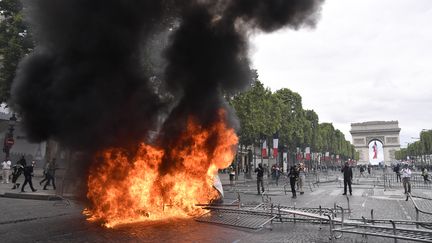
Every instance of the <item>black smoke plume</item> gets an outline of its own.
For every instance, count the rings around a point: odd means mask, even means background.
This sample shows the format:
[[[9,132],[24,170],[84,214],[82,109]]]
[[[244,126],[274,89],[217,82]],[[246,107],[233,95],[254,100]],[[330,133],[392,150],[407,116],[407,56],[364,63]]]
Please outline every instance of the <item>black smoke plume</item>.
[[[175,143],[176,136],[181,132],[188,116],[193,115],[204,124],[211,124],[217,117],[217,111],[221,108],[227,108],[221,93],[233,93],[243,90],[251,82],[248,54],[248,35],[261,31],[269,32],[286,27],[297,29],[303,26],[314,26],[323,0],[123,0],[34,0],[25,1],[26,13],[36,39],[37,45],[33,52],[21,62],[12,89],[12,101],[14,109],[19,113],[29,138],[33,141],[53,139],[68,147],[90,153],[106,147],[119,147],[130,148],[146,138],[149,132],[162,127],[159,139],[160,145],[167,147]],[[164,61],[154,68],[149,52],[161,55]],[[170,33],[168,39],[159,40],[166,45],[153,45],[155,36],[166,36],[160,33]],[[165,160],[167,166],[170,162],[168,156]],[[161,117],[165,118],[161,127]]]

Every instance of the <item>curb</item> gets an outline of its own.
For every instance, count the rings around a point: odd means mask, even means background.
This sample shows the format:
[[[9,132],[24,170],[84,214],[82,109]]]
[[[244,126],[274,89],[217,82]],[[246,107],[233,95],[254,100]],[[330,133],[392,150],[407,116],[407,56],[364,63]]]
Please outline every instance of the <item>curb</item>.
[[[54,201],[57,200],[61,200],[63,199],[59,196],[50,194],[41,194],[23,193],[11,193],[7,192],[3,194],[2,197],[10,198],[23,199],[42,200]]]

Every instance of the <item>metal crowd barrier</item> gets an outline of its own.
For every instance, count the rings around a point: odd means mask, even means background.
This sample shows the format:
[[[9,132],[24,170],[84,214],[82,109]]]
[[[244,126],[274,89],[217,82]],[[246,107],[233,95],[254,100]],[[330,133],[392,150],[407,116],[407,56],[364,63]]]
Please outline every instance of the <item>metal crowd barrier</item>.
[[[432,242],[432,224],[431,220],[420,221],[419,213],[432,215],[432,213],[428,212],[421,208],[413,198],[424,200],[432,200],[432,199],[416,196],[409,194],[408,196],[414,204],[417,214],[416,220],[374,219],[373,210],[371,210],[371,218],[351,219],[346,220],[345,213],[347,212],[351,213],[349,201],[349,197],[347,197],[348,203],[348,209],[345,209],[335,203],[334,208],[323,208],[320,206],[317,208],[298,208],[295,206],[274,205],[268,195],[262,195],[262,203],[255,205],[242,205],[239,192],[237,198],[232,204],[218,205],[199,205],[210,211],[195,220],[197,221],[231,226],[254,230],[260,230],[267,224],[291,222],[315,223],[320,225],[320,229],[323,224],[329,224],[330,234],[329,238],[332,243],[341,238],[344,233],[359,234],[363,237],[372,236],[378,237],[393,238],[396,243],[398,239],[422,242]],[[418,229],[419,225],[426,229]]]
[[[431,222],[430,224],[417,224],[417,229],[420,225],[421,226],[425,228],[432,229],[432,215],[432,211],[425,211],[427,210],[423,207],[423,205],[428,204],[430,204],[425,207],[429,206],[431,210],[432,210],[432,199],[424,197],[412,195],[413,194],[409,193],[408,192],[406,200],[407,202],[410,198],[415,208],[416,214],[416,221],[419,221],[420,215],[427,218],[428,222]],[[417,201],[413,199],[415,198],[421,201],[415,202]],[[419,202],[424,202],[420,205]]]

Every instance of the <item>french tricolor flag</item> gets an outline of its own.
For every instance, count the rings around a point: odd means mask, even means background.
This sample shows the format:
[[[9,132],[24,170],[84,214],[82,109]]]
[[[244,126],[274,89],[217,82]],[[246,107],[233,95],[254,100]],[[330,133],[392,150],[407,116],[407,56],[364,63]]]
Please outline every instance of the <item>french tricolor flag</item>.
[[[278,154],[278,138],[274,138],[273,141],[273,157],[276,158]]]
[[[267,142],[265,139],[262,145],[262,158],[266,158],[268,157],[267,152]]]

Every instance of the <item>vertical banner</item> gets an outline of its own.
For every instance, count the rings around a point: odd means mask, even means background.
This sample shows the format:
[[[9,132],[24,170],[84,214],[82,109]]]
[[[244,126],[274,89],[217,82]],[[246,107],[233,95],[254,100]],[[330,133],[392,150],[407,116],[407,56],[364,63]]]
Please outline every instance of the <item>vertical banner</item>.
[[[262,145],[262,158],[266,158],[268,157],[267,152],[267,142],[265,139]]]
[[[297,153],[296,151],[296,158],[298,164],[303,158],[303,155],[299,147],[297,147],[296,149]]]
[[[277,158],[278,152],[278,138],[274,138],[273,141],[273,157],[276,158]]]
[[[283,172],[286,172],[288,169],[288,167],[287,154],[285,151],[283,154]]]
[[[311,160],[310,147],[306,147],[305,150],[305,157],[307,161],[310,161]]]

